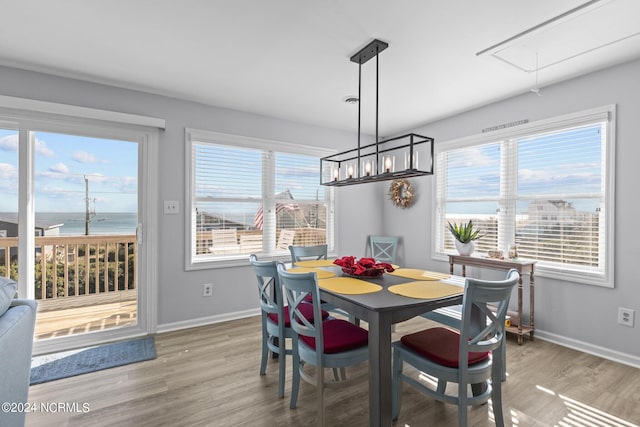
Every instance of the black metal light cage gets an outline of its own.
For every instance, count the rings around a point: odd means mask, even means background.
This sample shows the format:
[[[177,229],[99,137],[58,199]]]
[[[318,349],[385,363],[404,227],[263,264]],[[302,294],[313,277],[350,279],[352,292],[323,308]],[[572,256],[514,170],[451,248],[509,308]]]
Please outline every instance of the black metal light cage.
[[[320,158],[320,177],[321,185],[330,186],[344,186],[369,182],[373,182],[429,175],[433,175],[434,139],[413,133],[406,134],[380,141],[378,134],[378,54],[388,47],[387,43],[375,39],[351,57],[351,61],[359,64],[358,88],[358,131],[357,148]],[[375,56],[376,60],[375,143],[361,146],[361,97],[362,65]],[[428,168],[421,169],[417,166],[426,164]]]

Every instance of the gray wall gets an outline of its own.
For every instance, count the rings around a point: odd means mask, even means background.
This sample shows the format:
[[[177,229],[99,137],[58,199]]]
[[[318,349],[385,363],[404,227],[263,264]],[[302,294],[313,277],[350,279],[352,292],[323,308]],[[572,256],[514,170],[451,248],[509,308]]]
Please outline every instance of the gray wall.
[[[640,61],[634,61],[541,89],[541,97],[528,93],[414,129],[418,133],[434,137],[437,143],[481,133],[482,128],[524,119],[534,121],[610,104],[617,104],[615,191],[615,288],[611,289],[536,277],[536,326],[543,337],[572,346],[615,357],[615,351],[635,356],[636,363],[640,362],[640,288],[636,263],[640,258],[640,247],[635,236],[628,231],[637,229],[635,222],[640,218],[639,190],[640,124]],[[431,259],[432,183],[430,179],[413,180],[419,194],[415,207],[407,211],[400,210],[387,203],[384,207],[384,231],[389,234],[404,236],[408,265],[418,265],[441,271],[448,271],[448,264]],[[617,325],[617,311],[620,306],[634,309],[636,313],[635,328]],[[494,278],[501,273],[488,270],[470,269],[472,275],[484,278]],[[528,298],[525,293],[525,308]]]
[[[0,94],[164,118],[166,122],[166,131],[160,132],[158,220],[160,234],[158,252],[158,318],[159,330],[198,325],[245,315],[249,312],[257,312],[258,306],[255,277],[249,267],[212,269],[186,272],[184,268],[184,241],[185,219],[184,199],[185,177],[185,153],[184,128],[189,127],[227,133],[336,149],[352,148],[356,141],[355,134],[327,129],[236,111],[227,110],[150,94],[4,67],[0,67]],[[359,241],[367,230],[380,226],[380,206],[375,190],[370,187],[361,192],[337,191],[337,206],[346,206],[337,214],[337,223],[342,225],[337,231],[344,234],[344,248],[339,248],[339,253],[359,253],[364,244]],[[161,210],[162,200],[177,200],[181,202],[180,215],[162,215]],[[203,283],[214,283],[213,298],[202,298]],[[366,213],[361,221],[353,221],[355,213],[348,205],[357,206],[357,211]]]
[[[640,317],[640,289],[633,266],[640,254],[635,237],[624,231],[636,228],[632,222],[640,216],[640,204],[637,197],[639,145],[636,140],[640,132],[640,89],[637,77],[640,73],[640,60],[542,89],[542,97],[526,94],[415,129],[419,133],[444,141],[479,133],[485,127],[526,118],[532,121],[612,103],[618,104],[616,176],[616,288],[607,289],[539,277],[536,281],[536,321],[540,336],[614,358],[640,360],[640,319],[636,319],[636,328],[627,328],[616,324],[618,306],[633,308]],[[159,183],[160,193],[157,200],[184,200],[184,128],[189,127],[339,149],[352,148],[356,142],[353,134],[240,112],[221,109],[175,99],[3,67],[0,67],[0,94],[158,117],[166,119],[167,128],[160,136]],[[158,205],[158,219],[160,234],[158,253],[158,318],[160,330],[192,326],[242,316],[257,309],[254,278],[248,267],[226,268],[185,272],[184,267],[184,206],[179,215],[162,215]],[[423,177],[411,180],[417,193],[414,207],[403,210],[395,207],[387,200],[388,183],[348,187],[337,189],[338,254],[364,255],[366,234],[380,233],[403,236],[399,261],[404,265],[447,271],[449,266],[430,257],[432,179]],[[214,298],[202,298],[202,283],[214,282]],[[500,273],[480,270],[471,272],[481,277],[495,277]]]

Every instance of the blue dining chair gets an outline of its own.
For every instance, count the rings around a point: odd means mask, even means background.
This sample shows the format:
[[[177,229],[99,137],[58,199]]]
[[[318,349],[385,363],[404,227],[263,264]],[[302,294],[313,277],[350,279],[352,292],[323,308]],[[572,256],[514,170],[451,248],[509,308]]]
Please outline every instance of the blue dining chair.
[[[294,267],[298,261],[327,259],[328,246],[325,243],[320,245],[306,246],[289,246],[291,257],[291,262]],[[353,319],[353,316],[339,309],[335,308],[332,304],[322,301],[322,308],[326,310],[334,312],[334,314],[339,314]]]
[[[269,351],[278,355],[279,368],[278,397],[284,398],[284,390],[286,366],[286,355],[291,353],[291,349],[286,349],[286,338],[291,339],[294,334],[290,326],[289,308],[285,306],[283,293],[278,274],[276,261],[259,261],[256,255],[252,254],[249,259],[257,278],[258,289],[261,311],[262,341],[260,375],[265,375],[266,371]],[[300,312],[313,321],[314,312],[310,303],[300,307]],[[330,315],[327,311],[322,310],[320,314],[324,320]]]
[[[396,261],[399,237],[395,236],[383,236],[369,235],[369,241],[370,249],[372,258],[379,262],[384,262],[394,264]]]
[[[303,308],[309,296],[313,307],[314,319],[321,315],[321,303],[316,273],[290,273],[286,271],[283,264],[278,264],[278,272],[289,308],[290,321],[294,334],[292,342],[293,376],[290,407],[296,409],[300,382],[300,377],[317,387],[318,399],[318,417],[320,425],[324,425],[324,394],[325,387],[324,368],[342,369],[368,360],[368,331],[345,320],[330,318],[323,322],[312,323],[304,315]],[[305,364],[315,366],[315,378],[306,373],[303,369]]]
[[[320,244],[322,245],[306,246],[296,246],[290,245],[289,248],[291,256],[291,261],[293,265],[295,262],[305,260],[314,260],[327,259],[328,248],[326,244]]]
[[[495,422],[498,427],[504,426],[501,391],[501,359],[503,355],[502,348],[505,344],[505,318],[512,289],[518,283],[519,277],[517,270],[513,269],[508,272],[506,279],[501,281],[489,281],[466,278],[462,309],[462,324],[459,332],[440,327],[431,328],[403,336],[401,340],[393,343],[392,411],[394,420],[398,418],[400,411],[403,381],[437,400],[458,405],[458,427],[467,427],[467,406],[486,403],[491,397]],[[435,390],[424,383],[403,372],[403,366],[405,362],[420,371],[439,380]],[[478,309],[482,316],[486,316],[487,324],[481,329],[472,324],[472,313],[473,309]],[[482,392],[468,397],[468,384],[482,384]],[[446,394],[447,382],[458,383],[457,394]]]

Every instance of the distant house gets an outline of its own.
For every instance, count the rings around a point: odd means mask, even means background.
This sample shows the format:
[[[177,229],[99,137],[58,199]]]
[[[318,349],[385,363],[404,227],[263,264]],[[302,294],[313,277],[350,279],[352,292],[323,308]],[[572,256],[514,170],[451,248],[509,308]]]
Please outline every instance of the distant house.
[[[545,224],[551,227],[559,223],[566,224],[571,224],[576,223],[581,224],[593,221],[597,217],[597,213],[585,212],[576,210],[572,203],[562,200],[535,200],[530,202],[527,211],[529,222],[537,224]]]
[[[18,224],[17,213],[2,213],[0,216],[0,237],[18,237]],[[59,223],[57,224],[44,221],[38,221],[35,225],[35,237],[48,236],[58,236],[60,233],[60,229],[63,225],[63,223]]]
[[[0,216],[0,238],[14,237],[18,237],[18,221],[16,213],[2,213]],[[56,224],[43,221],[38,221],[35,226],[35,237],[50,236],[58,236],[60,233],[60,227],[64,224],[60,223]],[[10,255],[13,263],[17,260],[17,246],[10,246]],[[0,247],[0,259],[3,259],[5,255],[5,248]],[[40,252],[42,248],[36,248],[36,257]]]

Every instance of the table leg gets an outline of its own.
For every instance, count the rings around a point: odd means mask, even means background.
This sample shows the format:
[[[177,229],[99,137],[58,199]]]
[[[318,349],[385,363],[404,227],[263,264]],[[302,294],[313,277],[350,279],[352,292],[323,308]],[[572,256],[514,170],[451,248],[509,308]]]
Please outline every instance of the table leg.
[[[532,265],[530,276],[530,325],[531,329],[530,334],[530,340],[533,341],[534,337],[534,332],[535,328],[534,323],[534,298],[535,294],[534,273],[534,266]]]
[[[522,329],[522,320],[523,300],[522,302],[523,296],[523,282],[522,275],[520,275],[518,286],[518,343],[520,346],[523,342]]]
[[[371,317],[368,319],[369,337],[369,422],[370,426],[392,426],[391,401],[392,369],[391,334],[391,315],[387,312],[373,312]]]

